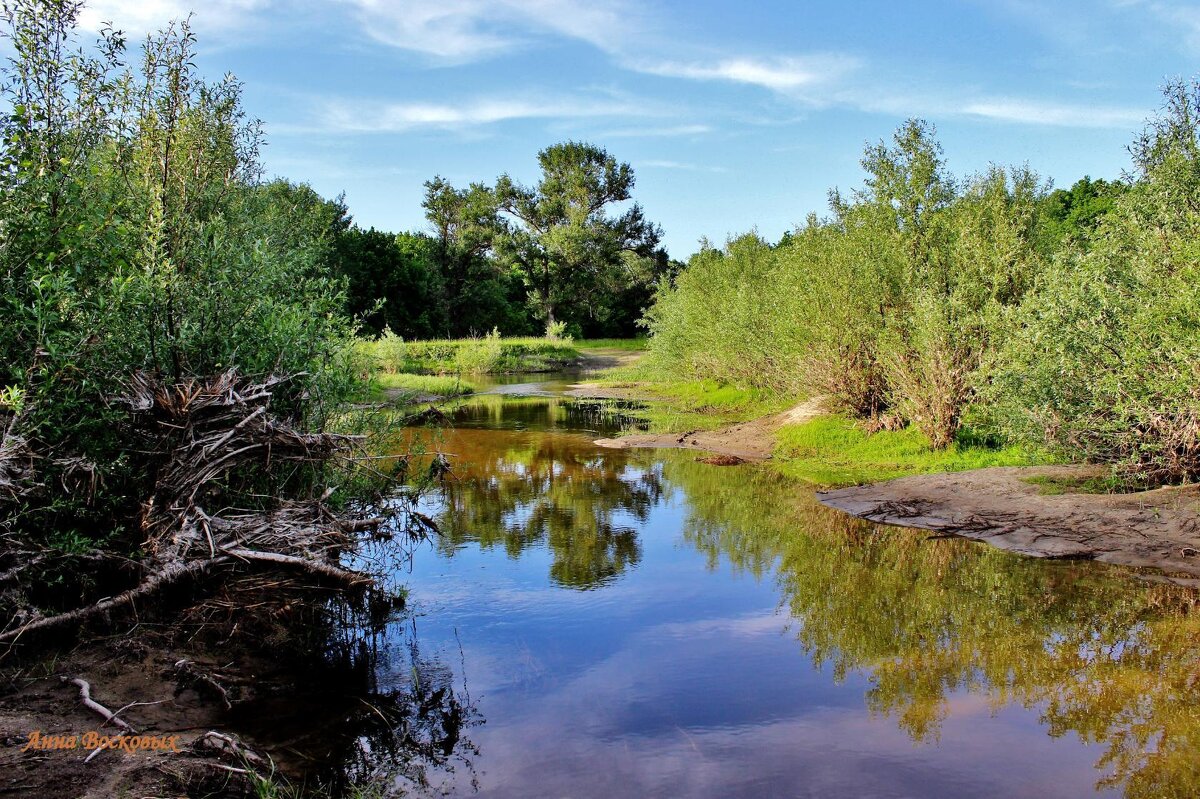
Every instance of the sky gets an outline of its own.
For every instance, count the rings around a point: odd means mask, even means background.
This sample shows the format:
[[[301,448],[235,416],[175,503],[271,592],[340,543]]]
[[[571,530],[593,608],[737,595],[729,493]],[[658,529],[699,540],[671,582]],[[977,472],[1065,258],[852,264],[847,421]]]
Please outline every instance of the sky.
[[[920,117],[935,125],[950,169],[961,176],[993,164],[1026,164],[1061,188],[1084,176],[1115,178],[1130,165],[1126,146],[1161,104],[1161,85],[1169,78],[1194,76],[1200,54],[1200,3],[1177,0],[861,0],[742,2],[623,0],[183,0],[93,0],[81,19],[86,29],[110,22],[134,38],[194,11],[201,72],[214,78],[231,71],[244,83],[245,109],[264,123],[268,144],[262,154],[267,174],[309,184],[326,197],[343,193],[356,223],[392,231],[428,229],[421,206],[423,182],[438,174],[459,186],[507,174],[524,183],[537,183],[537,151],[568,138],[598,144],[636,171],[634,197],[663,228],[669,253],[681,259],[695,251],[702,236],[716,242],[753,229],[773,241],[814,212],[825,214],[829,188],[852,189],[863,182],[860,160],[864,145],[888,138],[907,117]]]

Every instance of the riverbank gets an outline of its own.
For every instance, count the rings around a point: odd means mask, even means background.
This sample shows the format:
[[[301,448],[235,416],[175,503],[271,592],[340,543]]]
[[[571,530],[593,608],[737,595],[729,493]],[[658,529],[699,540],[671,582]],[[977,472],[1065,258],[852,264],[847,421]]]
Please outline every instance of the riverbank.
[[[633,400],[651,404],[653,419],[668,420],[668,429],[596,440],[597,445],[615,449],[642,448],[688,449],[730,458],[717,463],[758,461],[815,489],[823,504],[870,521],[959,536],[1032,557],[1090,559],[1102,562],[1161,570],[1168,580],[1200,586],[1200,487],[1172,487],[1134,493],[1107,493],[1104,468],[1040,463],[1041,454],[966,440],[938,452],[913,430],[866,432],[851,422],[825,412],[819,399],[806,401],[786,410],[729,423],[719,411],[707,412],[702,402],[677,400],[689,392],[619,374],[613,379],[580,384],[571,389],[573,396]],[[684,419],[691,428],[669,427],[672,419]]]
[[[1193,485],[1124,494],[1064,493],[1047,494],[1044,485],[1082,482],[1103,474],[1102,468],[1078,466],[996,468],[908,477],[876,484],[818,492],[818,499],[828,506],[874,522],[924,529],[986,542],[993,546],[1033,557],[1091,559],[1107,563],[1160,569],[1174,581],[1200,587],[1200,524],[1200,486]]]

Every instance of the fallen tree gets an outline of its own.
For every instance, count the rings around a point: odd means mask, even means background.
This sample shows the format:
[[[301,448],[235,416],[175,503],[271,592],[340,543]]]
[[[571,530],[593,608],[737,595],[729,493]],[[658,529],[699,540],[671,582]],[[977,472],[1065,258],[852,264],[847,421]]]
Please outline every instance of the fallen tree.
[[[361,437],[323,432],[304,432],[270,412],[272,394],[291,377],[275,376],[257,381],[230,370],[213,377],[168,384],[149,374],[137,373],[130,379],[123,394],[111,400],[129,409],[124,433],[145,462],[150,488],[135,522],[143,537],[138,583],[114,595],[56,615],[42,616],[35,611],[0,635],[0,643],[13,643],[27,634],[77,626],[138,604],[181,580],[207,574],[219,566],[294,571],[348,590],[370,585],[372,577],[340,565],[341,555],[353,549],[360,535],[378,532],[390,519],[364,511],[333,509],[328,502],[334,490],[320,480],[331,469],[355,461],[361,448]],[[0,502],[12,504],[45,489],[38,481],[35,455],[9,424],[0,451]],[[46,554],[13,545],[7,547],[5,577],[19,584],[22,566]],[[297,488],[308,496],[286,496]]]

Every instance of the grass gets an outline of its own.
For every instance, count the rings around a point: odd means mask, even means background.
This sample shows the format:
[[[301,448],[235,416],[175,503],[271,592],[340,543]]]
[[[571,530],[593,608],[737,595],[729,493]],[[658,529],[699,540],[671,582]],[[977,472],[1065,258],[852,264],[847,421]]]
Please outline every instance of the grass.
[[[1075,475],[1071,476],[1039,475],[1024,478],[1024,482],[1037,486],[1041,495],[1086,494],[1132,493],[1146,490],[1148,486],[1123,480],[1111,474],[1101,475]]]
[[[959,471],[997,466],[1023,466],[1046,462],[1043,457],[1019,447],[998,447],[972,440],[969,434],[960,435],[960,440],[943,451],[933,450],[925,436],[913,428],[869,434],[844,417],[831,414],[801,424],[785,426],[778,431],[773,466],[786,475],[823,487],[852,485],[926,473]]]
[[[716,429],[722,426],[752,419],[785,409],[789,402],[754,389],[744,389],[714,381],[678,381],[648,380],[635,366],[608,370],[595,383],[600,387],[627,391],[630,399],[646,403],[645,407],[631,413],[646,422],[650,432],[666,433]]]
[[[580,350],[599,349],[616,349],[628,351],[645,351],[648,347],[648,339],[643,337],[628,339],[583,339],[575,341],[576,348]]]
[[[418,341],[404,341],[395,335],[386,335],[374,341],[363,340],[358,345],[360,352],[375,363],[377,371],[389,374],[423,374],[427,375],[488,374],[555,371],[570,365],[580,357],[573,343],[567,340],[527,337],[502,338],[496,334],[477,338]]]
[[[398,373],[379,373],[373,376],[373,384],[384,390],[400,390],[406,393],[452,397],[472,394],[476,390],[475,386],[457,376],[447,376]]]

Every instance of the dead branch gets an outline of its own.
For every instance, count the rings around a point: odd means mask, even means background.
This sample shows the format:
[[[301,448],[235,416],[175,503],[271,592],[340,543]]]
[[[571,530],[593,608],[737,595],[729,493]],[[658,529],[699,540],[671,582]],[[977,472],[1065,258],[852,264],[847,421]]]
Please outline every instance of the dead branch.
[[[110,400],[131,410],[125,432],[146,455],[153,482],[139,518],[148,556],[142,564],[146,577],[134,588],[86,607],[28,623],[0,635],[0,643],[14,642],[27,633],[75,625],[130,605],[190,575],[200,575],[218,563],[233,562],[302,571],[353,589],[370,582],[369,577],[339,566],[340,554],[353,548],[358,534],[379,529],[387,519],[335,512],[325,503],[333,489],[309,499],[274,499],[264,508],[226,508],[213,515],[202,504],[210,497],[238,491],[227,479],[230,474],[276,473],[300,465],[320,467],[338,458],[351,458],[361,445],[359,437],[299,431],[269,410],[274,388],[292,378],[273,376],[257,382],[229,370],[206,380],[192,379],[168,385],[151,375],[139,372],[130,379],[123,395]],[[29,485],[31,456],[24,442],[6,435],[0,453],[0,499]],[[94,490],[97,472],[82,459],[63,473],[82,489]]]
[[[281,553],[257,551],[240,548],[227,548],[222,551],[231,556],[246,560],[287,566],[293,568],[337,581],[348,587],[363,585],[372,582],[370,577],[355,573],[318,561]]]
[[[218,563],[226,561],[224,556],[210,559],[169,564],[160,571],[150,576],[138,586],[123,593],[88,606],[55,616],[45,617],[0,634],[0,643],[10,643],[29,633],[49,630],[66,626],[76,626],[96,617],[132,604],[188,576],[199,575]]]
[[[95,701],[90,694],[90,684],[82,678],[76,678],[68,679],[64,677],[62,681],[72,683],[80,688],[80,696],[82,704],[89,709],[103,717],[107,723],[112,723],[129,733],[136,734],[137,732],[133,727],[104,706]]]

